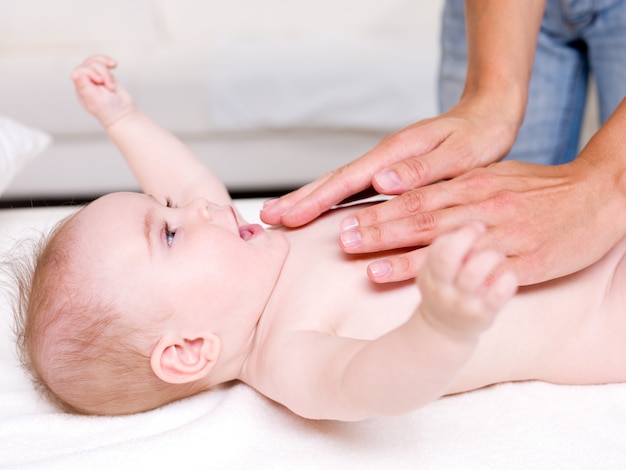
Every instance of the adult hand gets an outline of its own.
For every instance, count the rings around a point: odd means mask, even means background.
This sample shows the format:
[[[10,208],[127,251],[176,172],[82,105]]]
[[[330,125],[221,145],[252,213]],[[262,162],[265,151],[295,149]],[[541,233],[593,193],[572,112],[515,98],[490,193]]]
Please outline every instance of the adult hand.
[[[268,201],[261,212],[261,219],[266,223],[294,227],[304,225],[343,200],[372,186],[382,194],[400,194],[408,190],[462,174],[473,168],[484,166],[499,159],[508,152],[514,141],[522,115],[512,107],[504,107],[491,94],[484,97],[476,96],[463,99],[451,110],[437,117],[421,121],[388,136],[370,151],[358,159],[281,198]]]
[[[470,220],[481,220],[487,227],[487,233],[481,239],[478,248],[490,247],[505,254],[508,258],[501,268],[510,268],[516,273],[520,285],[533,284],[572,273],[597,261],[626,234],[626,150],[623,145],[626,126],[626,97],[613,114],[594,136],[573,162],[563,165],[550,167],[512,161],[499,162],[470,172],[457,178],[410,191],[385,203],[361,210],[341,221],[341,242],[345,251],[352,253],[386,250],[390,248],[427,245],[439,234],[453,229]],[[416,276],[425,256],[422,249],[373,263],[368,268],[368,275],[376,282],[396,281]]]
[[[342,222],[341,244],[347,253],[374,252],[393,248],[428,245],[438,235],[461,226],[472,219],[486,223],[487,231],[478,244],[477,249],[491,248],[506,253],[507,259],[500,269],[513,269],[521,285],[533,284],[574,272],[598,260],[624,235],[624,224],[616,223],[615,216],[621,209],[616,205],[623,204],[615,195],[615,185],[601,172],[585,159],[580,157],[569,164],[551,167],[511,161],[500,162],[470,172],[457,178],[410,191],[389,201],[357,211]],[[372,263],[368,268],[368,275],[374,282],[390,282],[416,277],[424,260],[427,247]]]

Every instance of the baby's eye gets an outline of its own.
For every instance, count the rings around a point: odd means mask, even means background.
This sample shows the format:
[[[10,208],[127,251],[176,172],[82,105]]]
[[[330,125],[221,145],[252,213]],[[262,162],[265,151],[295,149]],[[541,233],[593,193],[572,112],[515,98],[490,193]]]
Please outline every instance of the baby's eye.
[[[171,230],[168,223],[166,221],[164,224],[164,231],[167,245],[170,246],[172,245],[176,232]]]

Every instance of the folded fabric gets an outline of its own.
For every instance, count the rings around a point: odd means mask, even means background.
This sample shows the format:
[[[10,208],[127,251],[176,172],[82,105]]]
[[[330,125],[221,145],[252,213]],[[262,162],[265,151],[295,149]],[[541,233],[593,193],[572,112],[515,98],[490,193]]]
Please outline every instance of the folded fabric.
[[[43,131],[29,127],[14,120],[0,115],[0,194],[8,187],[12,180],[27,163],[41,153],[51,142],[51,136]]]

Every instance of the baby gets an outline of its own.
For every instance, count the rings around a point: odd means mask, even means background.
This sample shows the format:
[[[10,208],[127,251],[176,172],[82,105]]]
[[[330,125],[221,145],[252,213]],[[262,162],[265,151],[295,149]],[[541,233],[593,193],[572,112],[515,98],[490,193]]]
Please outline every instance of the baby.
[[[372,284],[362,273],[373,256],[346,256],[336,241],[337,224],[346,214],[337,208],[302,229],[265,228],[244,222],[234,208],[225,187],[186,146],[135,108],[131,97],[110,73],[117,63],[107,56],[92,56],[77,68],[72,76],[81,105],[99,120],[130,166],[145,193],[112,193],[94,201],[57,226],[41,249],[22,299],[20,340],[23,361],[50,398],[66,410],[80,413],[114,415],[145,411],[237,379],[302,416],[317,419],[358,420],[377,415],[395,415],[418,408],[446,394],[462,392],[505,381],[542,380],[570,385],[626,381],[626,261],[626,239],[595,265],[566,278],[521,290],[517,296],[514,274],[500,269],[503,258],[498,252],[474,248],[486,228],[476,222],[439,238],[428,250],[428,258],[417,281],[386,285]]]

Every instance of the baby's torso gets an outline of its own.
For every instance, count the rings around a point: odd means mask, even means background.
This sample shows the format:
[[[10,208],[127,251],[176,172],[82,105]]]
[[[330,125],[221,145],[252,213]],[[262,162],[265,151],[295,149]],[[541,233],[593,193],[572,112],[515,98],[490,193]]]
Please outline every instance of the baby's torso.
[[[483,334],[475,354],[449,392],[463,391],[502,381],[537,379],[566,383],[590,383],[626,380],[626,313],[623,309],[623,296],[609,286],[619,283],[626,288],[626,263],[621,261],[626,250],[625,240],[596,265],[567,278],[524,289],[504,308],[492,328]],[[272,308],[270,317],[263,320],[261,330],[263,341],[280,342],[295,331],[313,331],[328,335],[365,339],[375,339],[406,321],[419,304],[421,295],[414,281],[385,285],[374,284],[366,275],[367,263],[386,254],[362,256],[344,254],[338,244],[339,222],[351,208],[331,212],[303,228],[286,232],[290,245],[290,252],[271,302],[280,303],[280,308]],[[618,357],[604,373],[599,368],[608,355]]]
[[[626,381],[626,237],[604,257],[593,265],[574,274],[538,285],[521,288],[516,296],[506,304],[493,326],[482,335],[477,350],[451,391],[461,391],[499,382],[537,379],[561,384],[594,384]]]
[[[279,310],[272,322],[274,327],[285,331],[294,330],[312,330],[328,334],[366,339],[373,339],[406,321],[418,304],[421,296],[414,281],[379,286],[368,279],[366,272],[367,263],[384,255],[345,255],[339,245],[339,223],[349,209],[338,209],[330,212],[305,227],[287,231],[290,248],[290,253],[284,266],[279,285],[273,297],[279,300],[282,306],[289,306]]]

